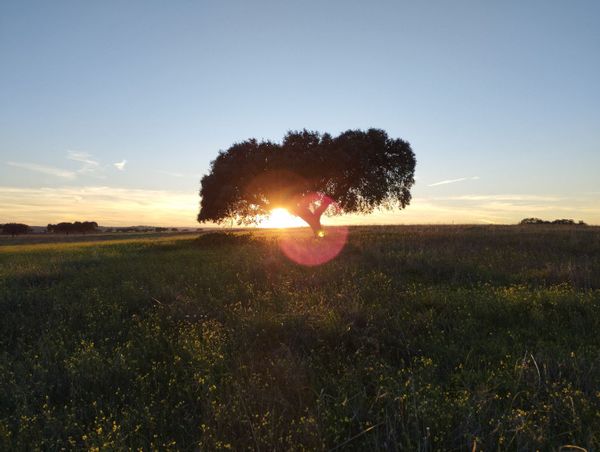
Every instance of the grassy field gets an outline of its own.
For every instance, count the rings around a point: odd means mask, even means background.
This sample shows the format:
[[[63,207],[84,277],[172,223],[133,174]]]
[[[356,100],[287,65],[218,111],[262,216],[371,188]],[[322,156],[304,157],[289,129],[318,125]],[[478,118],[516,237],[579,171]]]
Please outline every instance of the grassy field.
[[[140,239],[141,238],[150,239],[183,235],[198,234],[194,232],[181,231],[173,232],[129,232],[125,233],[111,232],[101,232],[82,234],[75,233],[67,235],[58,233],[38,233],[13,236],[7,235],[0,235],[0,247],[14,245],[25,245],[53,243],[76,243],[91,242],[110,241]]]
[[[303,267],[289,261],[278,248],[279,232],[260,231],[230,235],[181,236],[87,243],[0,246],[0,449],[45,450],[84,448],[311,450],[343,449],[348,450],[555,450],[569,444],[593,450],[600,450],[600,227],[436,227],[354,227],[340,256],[320,267]]]

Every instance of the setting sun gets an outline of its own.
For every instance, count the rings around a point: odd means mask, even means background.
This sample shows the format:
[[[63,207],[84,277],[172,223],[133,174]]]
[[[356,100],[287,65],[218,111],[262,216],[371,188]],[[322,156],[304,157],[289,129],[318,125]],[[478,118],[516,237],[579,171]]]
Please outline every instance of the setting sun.
[[[260,225],[260,227],[267,228],[282,228],[297,227],[308,226],[302,219],[290,214],[286,209],[282,208],[274,208],[268,218],[265,219]]]

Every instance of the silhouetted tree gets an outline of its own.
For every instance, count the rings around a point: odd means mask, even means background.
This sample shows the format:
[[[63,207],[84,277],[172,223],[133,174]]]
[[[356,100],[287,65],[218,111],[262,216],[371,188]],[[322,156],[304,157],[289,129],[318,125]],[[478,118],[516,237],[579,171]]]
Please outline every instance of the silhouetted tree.
[[[520,224],[522,225],[535,224],[541,224],[548,223],[548,222],[538,218],[526,218],[522,220],[521,220]]]
[[[47,224],[47,231],[52,232],[68,234],[73,233],[84,233],[94,232],[97,230],[98,226],[97,222],[94,221],[90,222],[88,221],[82,222],[77,221],[73,223],[67,222],[62,222],[55,225],[51,224]]]
[[[574,225],[576,224],[584,226],[587,224],[581,220],[577,223],[572,219],[556,219],[552,221],[544,220],[537,218],[526,218],[520,221],[520,225],[541,224],[565,225]]]
[[[2,234],[9,234],[12,236],[23,234],[27,234],[32,229],[28,225],[20,223],[9,223],[2,225]]]
[[[86,221],[81,223],[80,227],[80,231],[83,233],[95,232],[97,230],[98,226],[97,222],[93,221],[92,222],[88,221]]]
[[[72,223],[66,222],[62,222],[51,226],[52,226],[52,232],[59,233],[63,233],[68,235],[69,233],[73,232]]]
[[[281,144],[253,139],[232,145],[228,150],[222,151],[212,163],[210,173],[201,179],[201,206],[198,219],[201,223],[211,221],[218,223],[234,219],[240,224],[254,223],[274,209],[280,207],[301,218],[317,233],[321,230],[320,219],[323,213],[334,214],[345,212],[369,213],[379,206],[404,208],[411,200],[410,190],[414,182],[415,156],[408,142],[398,139],[389,138],[385,131],[377,129],[363,130],[349,130],[336,137],[306,130],[288,133]],[[334,201],[337,208],[328,209]]]

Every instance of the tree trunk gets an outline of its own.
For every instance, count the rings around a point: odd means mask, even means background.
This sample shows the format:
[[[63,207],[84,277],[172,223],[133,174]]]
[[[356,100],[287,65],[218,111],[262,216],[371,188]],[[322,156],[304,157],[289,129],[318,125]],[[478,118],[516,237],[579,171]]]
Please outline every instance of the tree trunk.
[[[306,222],[311,228],[316,238],[317,237],[323,237],[323,231],[320,220],[322,215],[330,204],[332,203],[331,199],[327,197],[324,197],[319,205],[314,211],[305,206],[297,206],[289,211]]]
[[[297,216],[307,223],[311,228],[315,237],[320,237],[322,232],[322,227],[320,222],[321,214],[313,213],[309,209],[305,209],[302,211],[298,211],[294,212]]]
[[[320,221],[320,215],[313,214],[309,220],[305,219],[303,220],[308,223],[312,230],[315,237],[320,237],[322,233],[322,227]]]

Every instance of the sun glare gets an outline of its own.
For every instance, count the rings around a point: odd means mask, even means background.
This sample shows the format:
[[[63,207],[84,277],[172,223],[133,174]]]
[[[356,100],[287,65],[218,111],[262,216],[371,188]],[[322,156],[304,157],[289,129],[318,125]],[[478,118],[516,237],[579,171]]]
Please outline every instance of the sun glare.
[[[268,218],[263,221],[259,226],[266,228],[283,228],[296,227],[307,226],[305,222],[299,218],[290,214],[286,209],[282,208],[274,208]]]

